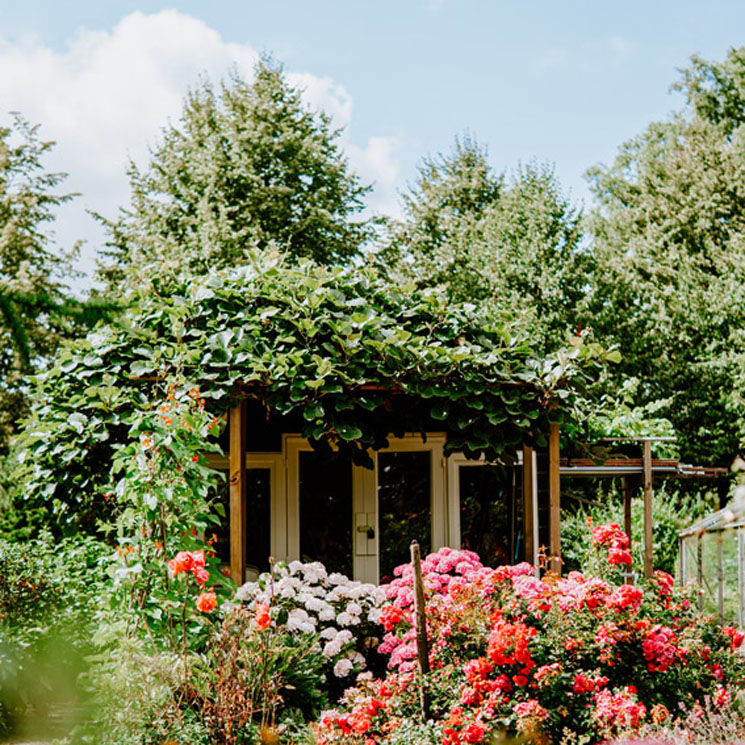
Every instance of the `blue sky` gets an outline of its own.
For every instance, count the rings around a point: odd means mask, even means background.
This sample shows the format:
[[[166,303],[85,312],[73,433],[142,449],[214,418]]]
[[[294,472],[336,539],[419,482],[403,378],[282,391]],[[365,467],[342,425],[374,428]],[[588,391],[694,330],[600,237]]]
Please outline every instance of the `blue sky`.
[[[0,8],[0,118],[13,109],[42,124],[42,134],[59,142],[50,164],[70,173],[69,186],[84,195],[60,215],[57,232],[62,244],[81,236],[87,240],[84,268],[103,238],[84,208],[110,215],[128,198],[124,172],[128,156],[142,163],[161,126],[178,116],[182,95],[202,71],[219,78],[232,64],[248,73],[257,53],[272,52],[307,91],[308,102],[328,109],[345,129],[344,144],[353,167],[376,186],[370,209],[395,214],[398,192],[413,180],[420,157],[449,149],[456,134],[468,130],[488,147],[493,165],[500,172],[532,158],[553,162],[562,184],[580,201],[589,198],[582,173],[592,164],[611,161],[619,144],[680,104],[667,90],[692,53],[720,60],[729,47],[745,43],[745,2],[601,2],[532,0],[251,0],[178,3],[27,0]]]

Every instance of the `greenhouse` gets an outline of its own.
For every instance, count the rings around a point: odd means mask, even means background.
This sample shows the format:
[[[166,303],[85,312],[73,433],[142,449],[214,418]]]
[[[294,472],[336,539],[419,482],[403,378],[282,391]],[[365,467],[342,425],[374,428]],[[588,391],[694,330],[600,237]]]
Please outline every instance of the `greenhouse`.
[[[745,487],[738,487],[733,502],[723,509],[707,516],[680,533],[679,576],[682,584],[694,582],[702,589],[699,598],[699,610],[716,616],[723,622],[745,626]]]

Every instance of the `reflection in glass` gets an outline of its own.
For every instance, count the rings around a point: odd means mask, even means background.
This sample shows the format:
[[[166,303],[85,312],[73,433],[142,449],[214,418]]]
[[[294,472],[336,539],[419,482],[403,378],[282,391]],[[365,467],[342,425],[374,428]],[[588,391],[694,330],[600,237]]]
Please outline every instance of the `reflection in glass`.
[[[353,570],[352,545],[352,466],[349,460],[336,457],[331,458],[313,451],[300,451],[299,472],[300,549],[302,562],[320,561],[331,571],[340,572],[351,578]]]
[[[431,550],[431,452],[387,452],[378,454],[378,500],[380,536],[379,541],[379,573],[381,582],[391,578],[395,567],[410,561],[410,543],[415,538],[420,545],[422,556],[426,556]]]
[[[496,465],[470,465],[459,467],[459,476],[461,536],[461,547],[474,551],[479,555],[484,565],[493,567],[517,562],[512,538],[516,533],[515,527],[513,476],[514,469]]]

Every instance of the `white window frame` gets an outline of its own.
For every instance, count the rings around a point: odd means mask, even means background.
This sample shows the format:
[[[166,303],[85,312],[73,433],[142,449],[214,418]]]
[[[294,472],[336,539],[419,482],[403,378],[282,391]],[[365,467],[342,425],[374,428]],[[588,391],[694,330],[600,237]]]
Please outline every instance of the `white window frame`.
[[[461,453],[454,453],[445,459],[444,450],[446,435],[437,432],[427,434],[426,441],[419,434],[408,434],[401,438],[390,438],[388,447],[371,453],[374,469],[353,465],[352,482],[353,545],[352,549],[354,578],[361,581],[377,583],[379,576],[379,528],[377,490],[378,484],[378,452],[430,452],[431,476],[430,508],[431,514],[431,544],[433,552],[445,546],[459,547],[461,538],[459,482],[458,475],[460,468],[490,465],[483,457],[477,460],[467,458]],[[275,560],[289,561],[300,558],[299,463],[299,453],[313,450],[308,440],[297,434],[283,434],[281,452],[246,453],[246,469],[264,468],[270,470],[270,551]],[[229,470],[229,458],[208,454],[209,465],[218,470]],[[366,530],[357,530],[368,526],[373,528],[375,537],[369,538]],[[516,465],[522,464],[522,454],[519,450]]]

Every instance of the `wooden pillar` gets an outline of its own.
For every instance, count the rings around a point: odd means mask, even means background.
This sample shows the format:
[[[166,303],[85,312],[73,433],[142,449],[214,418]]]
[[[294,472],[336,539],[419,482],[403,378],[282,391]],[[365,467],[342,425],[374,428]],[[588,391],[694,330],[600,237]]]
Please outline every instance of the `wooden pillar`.
[[[651,578],[653,574],[653,527],[652,504],[652,467],[651,444],[650,440],[644,440],[643,461],[644,497],[644,572],[647,579]]]
[[[533,487],[533,448],[524,444],[523,449],[522,484],[523,504],[523,524],[525,559],[528,563],[535,565],[536,561],[536,550],[534,538],[534,501],[535,497]]]
[[[229,422],[230,452],[229,456],[230,522],[230,570],[233,581],[240,586],[245,582],[246,552],[246,410],[245,400],[241,400],[230,409]]]
[[[632,504],[632,494],[631,485],[628,477],[622,477],[621,481],[624,504],[624,531],[631,542],[632,536],[632,514],[631,510]]]
[[[549,567],[557,573],[561,574],[560,514],[560,462],[559,429],[558,423],[551,423],[549,437],[549,530],[550,552],[552,559]]]

